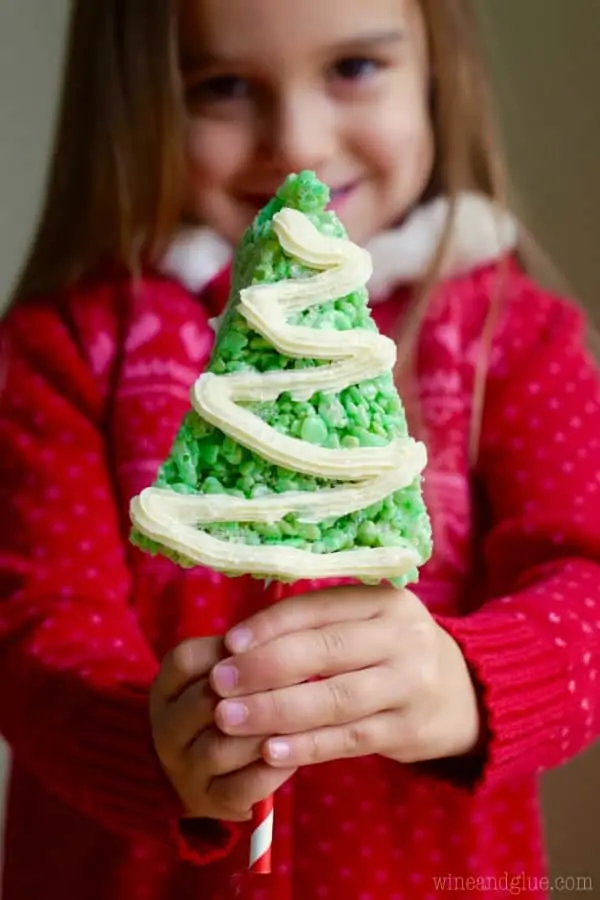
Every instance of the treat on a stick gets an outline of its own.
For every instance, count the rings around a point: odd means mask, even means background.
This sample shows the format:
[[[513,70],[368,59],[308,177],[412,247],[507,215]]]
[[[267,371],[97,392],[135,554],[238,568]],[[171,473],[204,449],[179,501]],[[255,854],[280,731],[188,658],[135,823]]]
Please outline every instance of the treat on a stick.
[[[231,295],[218,325],[215,346],[206,372],[193,385],[190,408],[155,483],[131,501],[132,541],[147,552],[163,554],[183,566],[205,565],[232,577],[247,574],[270,581],[288,582],[308,577],[350,577],[371,585],[387,579],[399,588],[418,577],[418,568],[431,554],[431,528],[421,492],[421,477],[426,461],[425,446],[409,437],[403,407],[394,384],[395,342],[380,334],[370,315],[366,285],[372,271],[369,253],[349,241],[335,213],[326,210],[330,192],[311,172],[288,176],[286,182],[248,228],[237,251]],[[250,854],[251,872],[270,873],[274,798],[268,797],[254,809]]]
[[[426,463],[425,446],[409,437],[403,407],[392,378],[397,349],[393,341],[379,333],[370,313],[366,285],[371,273],[370,254],[350,241],[335,214],[326,209],[330,193],[311,171],[289,176],[276,195],[257,216],[238,247],[229,302],[216,327],[216,342],[208,367],[191,389],[191,407],[154,484],[131,500],[132,541],[147,552],[163,554],[183,566],[205,565],[233,577],[245,574],[286,583],[303,578],[351,577],[369,585],[387,580],[399,587],[417,579],[418,569],[431,554],[431,528],[421,491],[421,476]]]

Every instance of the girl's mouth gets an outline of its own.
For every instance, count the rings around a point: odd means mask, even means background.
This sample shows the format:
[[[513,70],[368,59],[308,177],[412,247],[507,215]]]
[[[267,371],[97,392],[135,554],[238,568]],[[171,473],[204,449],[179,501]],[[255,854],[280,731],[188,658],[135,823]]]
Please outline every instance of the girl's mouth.
[[[337,213],[338,213],[344,208],[348,201],[354,193],[360,182],[356,181],[339,188],[332,188],[330,192],[330,201],[327,208]]]

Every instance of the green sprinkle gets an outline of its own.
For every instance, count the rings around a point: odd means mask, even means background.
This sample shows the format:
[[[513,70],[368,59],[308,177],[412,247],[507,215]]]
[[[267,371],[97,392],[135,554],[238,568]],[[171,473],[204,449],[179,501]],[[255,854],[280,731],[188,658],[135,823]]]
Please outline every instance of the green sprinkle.
[[[332,327],[339,331],[349,330],[353,328],[352,319],[347,315],[340,311],[336,311],[333,315],[332,320]]]
[[[336,529],[332,529],[324,536],[323,543],[325,548],[325,552],[335,552],[344,549],[348,542],[347,537],[342,531]]]
[[[219,456],[220,448],[218,443],[212,443],[208,440],[204,440],[198,444],[198,457],[210,466],[215,466]]]
[[[227,353],[233,357],[237,357],[240,352],[248,345],[248,339],[246,335],[236,330],[229,330],[224,337],[220,345],[220,351]]]
[[[386,446],[389,442],[386,438],[369,432],[363,428],[354,428],[352,434],[358,441],[360,446],[367,447],[379,447]]]
[[[406,545],[406,541],[399,533],[389,530],[381,530],[379,534],[379,541],[380,545],[385,547],[404,546]]]
[[[297,533],[298,537],[307,542],[313,542],[321,539],[321,531],[318,525],[310,523],[303,523],[299,522],[297,526]]]
[[[259,523],[255,525],[255,529],[266,538],[272,540],[280,541],[282,537],[282,531],[277,523]]]
[[[253,477],[249,475],[245,475],[239,482],[239,486],[242,491],[246,497],[250,496],[255,486],[255,481]]]
[[[377,396],[378,390],[377,386],[372,382],[363,382],[361,386],[361,391],[362,395],[366,400],[370,401],[374,401]]]
[[[197,481],[198,449],[196,444],[191,443],[188,447],[181,444],[175,446],[173,453],[173,458],[175,462],[180,476],[183,482],[190,485],[196,485]]]
[[[168,487],[177,493],[182,494],[186,494],[188,495],[197,493],[197,491],[191,486],[187,484],[179,482],[173,482]]]
[[[370,426],[370,418],[368,410],[365,405],[360,405],[357,408],[356,422],[363,428],[366,429]]]
[[[289,478],[279,479],[275,485],[275,489],[277,493],[284,493],[292,491],[297,491],[299,488],[299,482],[291,477]]]
[[[323,443],[323,446],[327,447],[328,449],[332,449],[336,450],[341,448],[341,442],[339,436],[335,432],[328,435],[326,439]]]
[[[318,445],[322,445],[327,438],[328,434],[327,427],[321,418],[316,416],[312,416],[305,419],[300,432],[300,436],[302,440]]]
[[[240,466],[243,459],[243,452],[242,447],[229,437],[226,437],[223,443],[222,450],[222,454],[226,461],[232,466]]]
[[[202,487],[202,493],[207,494],[225,494],[227,491],[221,482],[216,477],[210,476],[204,480]]]
[[[368,546],[376,546],[378,542],[378,536],[379,530],[373,521],[367,521],[362,523],[358,531],[357,537],[361,544]]]
[[[335,396],[326,396],[319,404],[318,411],[320,418],[331,428],[345,428],[348,422],[346,411],[339,399]]]

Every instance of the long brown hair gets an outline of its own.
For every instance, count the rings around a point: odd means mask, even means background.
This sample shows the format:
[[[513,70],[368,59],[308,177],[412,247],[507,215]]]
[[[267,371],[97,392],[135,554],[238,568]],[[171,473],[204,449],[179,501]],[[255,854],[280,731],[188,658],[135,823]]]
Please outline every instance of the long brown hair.
[[[170,239],[181,214],[183,158],[182,151],[182,105],[177,56],[175,4],[166,0],[74,0],[64,76],[64,87],[46,199],[35,239],[15,292],[15,297],[55,290],[92,272],[103,260],[115,261],[134,273],[143,259],[156,259]],[[432,71],[432,111],[438,157],[428,194],[447,194],[451,201],[464,189],[475,189],[502,201],[507,190],[487,79],[470,0],[421,0],[429,36]],[[423,298],[436,280],[452,228],[452,208],[443,239],[421,287]],[[413,320],[417,328],[425,304],[423,300]]]
[[[46,197],[37,233],[14,295],[18,297],[55,290],[90,273],[104,260],[111,260],[134,272],[143,258],[158,255],[176,226],[180,215],[182,161],[180,131],[182,121],[175,36],[175,17],[170,1],[153,0],[74,0],[67,45],[63,88]]]
[[[441,238],[420,285],[416,286],[413,303],[397,337],[398,349],[396,380],[405,397],[413,427],[427,439],[420,413],[421,409],[417,398],[410,402],[411,389],[417,388],[414,376],[419,333],[432,291],[439,277],[450,244],[458,199],[462,191],[471,190],[481,192],[495,201],[499,212],[508,205],[508,179],[493,97],[481,40],[471,0],[419,0],[424,16],[428,33],[431,71],[431,107],[436,155],[432,177],[428,192],[430,196],[445,195],[449,200],[449,211]],[[469,456],[472,466],[477,460],[489,352],[500,308],[504,267],[500,267],[497,285],[484,325],[473,387],[469,442]]]
[[[432,119],[435,136],[436,158],[429,192],[433,195],[446,195],[450,200],[450,214],[445,232],[426,279],[428,286],[436,278],[451,230],[454,203],[462,191],[473,190],[486,194],[501,206],[506,206],[508,189],[506,170],[492,94],[478,29],[470,0],[420,0],[428,31],[432,77]]]

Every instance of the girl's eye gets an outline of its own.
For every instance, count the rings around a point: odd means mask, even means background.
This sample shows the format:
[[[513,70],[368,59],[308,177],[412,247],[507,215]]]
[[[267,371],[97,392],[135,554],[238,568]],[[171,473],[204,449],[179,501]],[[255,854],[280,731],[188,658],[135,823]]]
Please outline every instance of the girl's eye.
[[[244,99],[248,96],[249,90],[248,82],[242,77],[231,75],[223,75],[209,78],[188,86],[187,93],[189,98],[203,102],[212,103]]]
[[[356,56],[339,59],[333,66],[333,72],[334,76],[342,80],[349,81],[357,81],[369,78],[376,74],[382,67],[382,63],[372,58]]]

